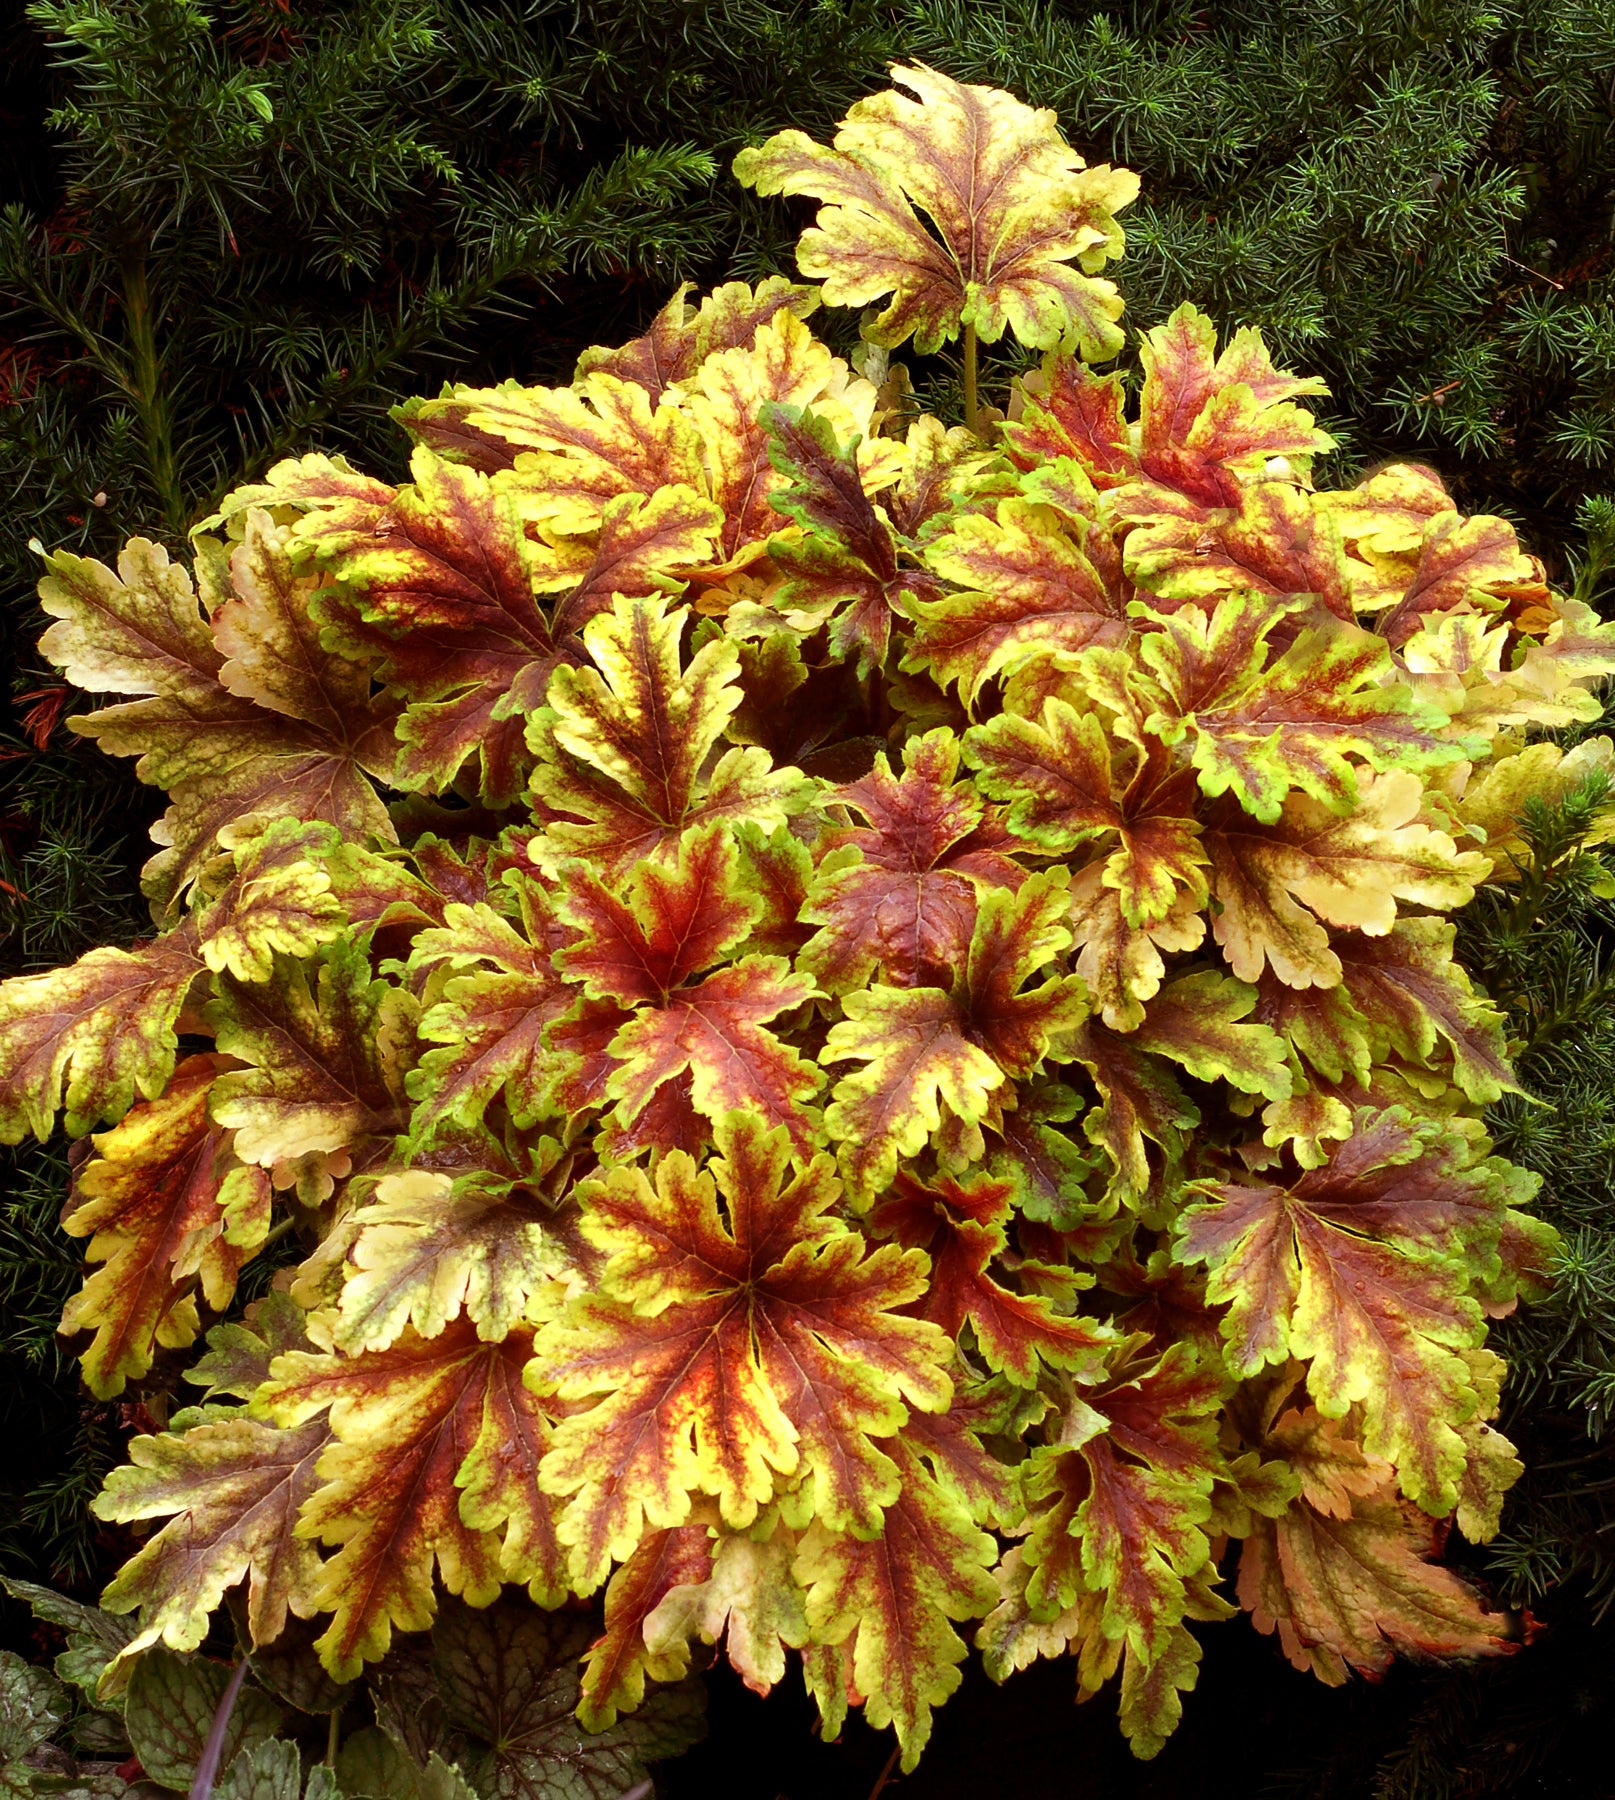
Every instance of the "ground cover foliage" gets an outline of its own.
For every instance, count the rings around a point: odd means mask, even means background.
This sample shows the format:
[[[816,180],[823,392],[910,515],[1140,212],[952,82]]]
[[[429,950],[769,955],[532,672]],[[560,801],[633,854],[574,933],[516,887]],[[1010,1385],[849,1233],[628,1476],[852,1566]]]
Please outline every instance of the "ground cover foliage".
[[[1495,1419],[1505,1371],[1487,1327],[1543,1293],[1558,1234],[1530,1212],[1537,1178],[1493,1152],[1480,1115],[1518,1091],[1503,1019],[1454,958],[1453,920],[1478,894],[1517,938],[1556,879],[1597,900],[1612,745],[1528,740],[1596,725],[1615,640],[1582,595],[1556,593],[1502,518],[1462,515],[1429,469],[1404,462],[1331,490],[1308,474],[1333,445],[1254,330],[1224,335],[1189,305],[1144,336],[1140,390],[1089,368],[1122,347],[1122,299],[1108,276],[1138,179],[1070,151],[1047,112],[910,67],[822,144],[789,130],[736,159],[742,184],[823,202],[799,249],[804,276],[674,296],[642,338],[584,354],[569,387],[459,385],[398,410],[414,450],[402,485],[312,451],[225,495],[180,560],[136,537],[113,566],[64,550],[49,557],[42,651],[74,686],[119,697],[72,724],[169,796],[142,879],[159,935],[0,988],[5,1136],[87,1134],[65,1223],[95,1267],[64,1316],[96,1396],[141,1393],[151,1424],[94,1504],[102,1520],[151,1530],[103,1598],[135,1625],[95,1683],[111,1699],[153,1651],[190,1656],[239,1582],[250,1645],[311,1619],[328,1680],[350,1684],[457,1599],[535,1619],[604,1593],[578,1706],[593,1731],[665,1704],[706,1645],[766,1692],[795,1653],[830,1737],[857,1706],[913,1767],[973,1639],[991,1676],[1069,1654],[1083,1694],[1117,1677],[1122,1730],[1147,1758],[1175,1727],[1207,1624],[1240,1610],[1325,1683],[1384,1673],[1397,1650],[1438,1662],[1504,1654],[1521,1631],[1441,1556],[1448,1529],[1485,1544],[1521,1467]],[[895,352],[961,340],[968,430],[919,411]],[[1010,336],[1044,360],[1006,395],[982,392],[978,349]],[[854,365],[813,333],[819,306],[865,308]],[[164,1418],[181,1371],[203,1402]]]
[[[128,1620],[27,1582],[7,1581],[6,1589],[62,1647],[46,1666],[0,1650],[0,1765],[8,1792],[20,1795],[64,1793],[100,1800],[207,1791],[230,1800],[326,1800],[357,1793],[383,1800],[481,1800],[512,1793],[557,1800],[606,1800],[644,1785],[647,1765],[684,1748],[699,1733],[703,1698],[698,1682],[667,1687],[635,1718],[581,1742],[571,1711],[578,1693],[577,1657],[591,1635],[588,1619],[505,1601],[477,1611],[456,1602],[444,1610],[431,1633],[402,1645],[368,1695],[370,1719],[354,1718],[355,1691],[329,1679],[311,1654],[306,1632],[282,1632],[272,1647],[240,1648],[236,1678],[215,1658],[157,1650],[146,1654],[109,1696],[102,1677],[132,1635]]]

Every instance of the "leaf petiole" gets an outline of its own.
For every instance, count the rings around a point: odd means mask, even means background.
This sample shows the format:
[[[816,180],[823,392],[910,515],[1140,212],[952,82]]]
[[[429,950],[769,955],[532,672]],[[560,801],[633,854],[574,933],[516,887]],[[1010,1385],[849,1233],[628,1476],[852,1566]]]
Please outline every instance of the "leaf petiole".
[[[968,429],[977,437],[981,436],[978,400],[978,346],[977,335],[974,325],[966,324],[964,328],[963,349],[963,377],[965,418]]]
[[[219,1770],[225,1740],[231,1717],[248,1669],[248,1660],[244,1655],[236,1668],[220,1700],[191,1784],[188,1800],[210,1800]]]

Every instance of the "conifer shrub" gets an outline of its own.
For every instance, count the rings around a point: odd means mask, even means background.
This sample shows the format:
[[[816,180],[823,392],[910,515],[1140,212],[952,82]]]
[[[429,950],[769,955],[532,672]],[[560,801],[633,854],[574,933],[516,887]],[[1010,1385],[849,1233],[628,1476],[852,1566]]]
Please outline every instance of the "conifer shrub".
[[[1514,869],[1522,807],[1615,762],[1609,741],[1527,746],[1529,731],[1596,719],[1615,629],[1551,587],[1502,519],[1462,516],[1429,469],[1392,464],[1345,491],[1315,491],[1308,467],[1332,445],[1302,402],[1322,389],[1184,305],[1143,339],[1141,387],[1091,369],[1123,343],[1111,262],[1137,179],[1077,157],[1047,113],[919,67],[852,108],[830,148],[788,131],[737,158],[746,185],[823,203],[799,247],[804,276],[674,296],[641,339],[585,353],[568,388],[458,386],[401,407],[412,479],[397,487],[320,452],[281,461],[193,532],[189,567],[137,537],[112,567],[63,550],[49,557],[43,651],[75,686],[118,698],[73,725],[170,797],[143,880],[158,934],[0,987],[0,1134],[94,1133],[65,1218],[94,1269],[64,1314],[93,1394],[143,1396],[155,1420],[95,1503],[102,1520],[149,1531],[102,1599],[135,1627],[96,1679],[111,1697],[153,1657],[196,1652],[228,1594],[260,1651],[312,1620],[330,1681],[401,1655],[452,1596],[454,1620],[603,1601],[578,1696],[584,1725],[610,1729],[715,1646],[761,1692],[798,1656],[830,1734],[856,1705],[915,1762],[973,1640],[993,1676],[1069,1653],[1085,1696],[1119,1673],[1121,1726],[1145,1756],[1172,1730],[1201,1654],[1191,1626],[1243,1610],[1322,1680],[1508,1651],[1519,1628],[1440,1558],[1447,1531],[1486,1541],[1520,1464],[1493,1419],[1505,1373],[1487,1324],[1540,1292],[1555,1234],[1529,1214],[1536,1178],[1491,1153],[1480,1112],[1517,1088],[1501,1017],[1454,958],[1454,914]],[[897,352],[961,343],[968,428],[916,412]],[[1009,336],[1045,357],[996,410],[976,391],[976,346]],[[867,307],[855,370],[809,328],[819,305]],[[166,1416],[181,1378],[203,1399]]]

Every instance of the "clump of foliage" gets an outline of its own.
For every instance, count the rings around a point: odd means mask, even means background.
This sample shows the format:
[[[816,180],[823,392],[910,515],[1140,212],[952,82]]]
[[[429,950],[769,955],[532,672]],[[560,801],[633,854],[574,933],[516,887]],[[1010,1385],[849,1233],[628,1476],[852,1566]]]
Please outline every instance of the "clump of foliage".
[[[849,9],[803,0],[684,9],[675,47],[659,0],[511,4],[509,0],[252,0],[220,8],[190,0],[34,0],[1,20],[0,325],[0,659],[18,675],[0,735],[0,907],[11,971],[63,961],[94,942],[134,936],[125,901],[143,827],[138,791],[112,764],[89,765],[58,726],[68,693],[31,654],[38,631],[30,538],[108,558],[135,531],[174,542],[225,493],[313,437],[392,469],[391,400],[444,370],[561,378],[604,319],[629,332],[676,281],[725,260],[740,232],[738,190],[715,185],[721,157],[783,115],[827,124],[881,62],[862,0]]]
[[[752,200],[717,174],[728,154],[784,117],[826,126],[881,66],[867,1],[774,0],[681,7],[675,39],[662,0],[341,0],[253,0],[221,7],[190,0],[46,0],[0,11],[0,569],[0,665],[13,676],[0,712],[0,974],[45,968],[141,933],[136,875],[150,818],[149,790],[62,725],[83,703],[33,650],[41,630],[31,538],[109,559],[135,531],[176,544],[222,494],[312,440],[396,475],[404,465],[386,409],[396,396],[455,374],[566,380],[578,350],[603,332],[630,335],[677,280],[726,264]],[[17,1450],[0,1477],[5,1567],[54,1579],[94,1561],[96,1527],[85,1509],[116,1435],[117,1409],[84,1404],[70,1360],[33,1350],[33,1319],[55,1300],[61,1243],[50,1220],[61,1204],[60,1156],[0,1157],[0,1203],[16,1215],[0,1241],[0,1424]]]
[[[743,182],[824,201],[801,255],[822,293],[776,279],[671,301],[642,339],[585,354],[570,387],[459,387],[399,409],[415,448],[403,487],[311,453],[230,494],[195,536],[191,569],[137,538],[112,567],[62,550],[50,557],[43,650],[76,686],[127,697],[74,723],[170,796],[143,879],[160,934],[0,988],[1,1131],[100,1131],[65,1220],[98,1265],[65,1313],[93,1393],[161,1389],[255,1259],[295,1238],[301,1256],[246,1324],[215,1324],[196,1378],[216,1403],[136,1442],[96,1505],[108,1522],[160,1524],[104,1596],[139,1623],[102,1685],[158,1646],[191,1653],[240,1583],[253,1645],[318,1616],[324,1668],[345,1683],[434,1619],[437,1585],[477,1609],[516,1585],[544,1608],[605,1590],[579,1714],[604,1729],[714,1644],[763,1692],[797,1649],[829,1731],[857,1704],[915,1760],[974,1634],[993,1675],[1069,1650],[1086,1695],[1120,1672],[1122,1726],[1147,1756],[1173,1727],[1200,1654],[1189,1625],[1243,1609],[1322,1679],[1508,1649],[1514,1628],[1438,1557],[1449,1524],[1484,1542],[1520,1464],[1493,1419],[1504,1373],[1486,1326],[1536,1289],[1554,1234],[1526,1213],[1536,1180],[1492,1153],[1478,1114],[1516,1086],[1500,1018],[1454,959],[1452,913],[1510,870],[1517,815],[1540,772],[1520,733],[1594,719],[1615,632],[1549,586],[1502,519],[1461,516],[1430,470],[1396,464],[1341,492],[1314,491],[1308,466],[1332,445],[1251,329],[1226,341],[1190,306],[1147,334],[1139,398],[1082,361],[1115,350],[1126,172],[1084,166],[1043,111],[910,68],[821,146],[788,132],[738,159]],[[889,351],[1009,333],[1048,353],[991,430],[914,415]],[[882,305],[855,374],[805,324],[819,301]]]
[[[393,475],[384,399],[449,361],[458,374],[555,379],[581,339],[683,276],[730,267],[754,277],[779,267],[785,235],[711,172],[717,160],[783,118],[817,130],[894,55],[923,55],[963,78],[1014,82],[1061,114],[1085,151],[1145,168],[1151,193],[1134,215],[1128,285],[1134,321],[1154,325],[1188,296],[1226,319],[1260,323],[1280,352],[1328,375],[1343,473],[1423,442],[1471,504],[1528,518],[1544,544],[1565,536],[1578,499],[1615,465],[1610,246],[1615,30],[1587,0],[1535,0],[1505,15],[1447,0],[1406,0],[1367,19],[1353,4],[1108,5],[1018,0],[985,10],[949,0],[706,0],[680,7],[676,33],[656,0],[328,4],[316,0],[209,9],[190,0],[38,0],[4,34],[12,201],[0,239],[0,466],[9,502],[0,524],[1,652],[17,659],[19,710],[0,749],[0,908],[14,968],[61,960],[125,925],[131,786],[73,756],[52,728],[66,695],[32,659],[30,536],[106,556],[133,531],[179,536],[218,496],[312,434]]]
[[[1327,377],[1341,467],[1422,445],[1470,499],[1529,520],[1547,543],[1568,542],[1580,500],[1606,487],[1615,462],[1615,23],[1607,0],[1529,0],[1505,9],[1447,0],[1398,0],[1370,11],[1348,0],[1125,6],[1018,0],[983,9],[962,0],[910,0],[902,42],[962,79],[1011,82],[1078,131],[1081,147],[1139,166],[1150,190],[1129,223],[1128,302],[1135,321],[1153,325],[1188,296],[1221,318],[1259,323],[1281,359],[1296,358]]]
[[[545,1613],[510,1599],[478,1611],[456,1601],[443,1608],[430,1634],[399,1645],[363,1686],[332,1682],[311,1651],[308,1628],[292,1627],[267,1648],[240,1647],[235,1677],[218,1659],[155,1647],[128,1667],[117,1662],[132,1636],[132,1622],[33,1584],[7,1580],[6,1586],[64,1646],[50,1670],[0,1651],[0,1780],[13,1796],[62,1795],[74,1800],[159,1800],[168,1793],[206,1794],[214,1800],[435,1800],[617,1800],[643,1779],[646,1764],[686,1748],[700,1733],[704,1697],[695,1681],[662,1687],[634,1717],[582,1742],[570,1715],[578,1690],[577,1658],[592,1634],[588,1618],[575,1612]],[[263,1339],[239,1327],[215,1361],[228,1392],[257,1358],[265,1370],[274,1329],[271,1307]],[[234,1410],[211,1403],[189,1410],[191,1423]]]

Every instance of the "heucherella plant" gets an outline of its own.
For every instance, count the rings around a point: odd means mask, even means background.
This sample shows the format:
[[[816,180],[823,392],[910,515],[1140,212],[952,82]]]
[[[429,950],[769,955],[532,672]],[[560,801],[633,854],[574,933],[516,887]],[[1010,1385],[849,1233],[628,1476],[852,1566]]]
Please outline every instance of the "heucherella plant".
[[[1086,365],[1120,343],[1107,283],[1132,176],[1083,168],[1044,113],[926,70],[896,70],[903,88],[856,106],[831,150],[789,132],[739,158],[742,179],[827,202],[801,253],[823,292],[776,279],[671,301],[642,339],[587,353],[568,388],[453,389],[402,408],[413,478],[398,489],[320,453],[281,463],[198,528],[189,567],[136,540],[116,568],[53,554],[44,651],[81,687],[122,697],[75,724],[170,795],[145,878],[159,935],[0,988],[4,1134],[98,1131],[66,1214],[94,1269],[66,1316],[95,1394],[166,1390],[204,1329],[203,1403],[136,1441],[96,1505],[103,1519],[153,1528],[103,1600],[136,1626],[100,1680],[111,1693],[143,1655],[195,1652],[227,1592],[259,1647],[314,1618],[328,1674],[345,1683],[432,1623],[440,1589],[476,1610],[521,1587],[539,1609],[605,1591],[580,1716],[603,1729],[714,1645],[761,1692],[799,1655],[829,1732],[858,1704],[914,1764],[973,1637],[994,1677],[1068,1651],[1085,1696],[1119,1673],[1122,1726],[1146,1756],[1171,1732],[1200,1656],[1192,1626],[1243,1609],[1321,1679],[1508,1649],[1514,1628],[1438,1556],[1449,1526],[1483,1541],[1520,1466],[1492,1426],[1504,1371],[1485,1329],[1542,1282],[1553,1235],[1528,1216],[1533,1180],[1490,1153],[1479,1114],[1514,1084],[1499,1018],[1454,960],[1452,912],[1510,873],[1524,798],[1615,759],[1606,739],[1561,754],[1530,731],[1595,717],[1615,630],[1551,589],[1502,519],[1462,517],[1429,469],[1396,464],[1339,493],[1314,490],[1308,468],[1331,445],[1253,329],[1225,341],[1190,307],[1143,337],[1141,387]],[[1049,352],[988,436],[901,414],[808,329],[816,304],[882,299],[877,343],[1010,333]],[[255,1256],[278,1263],[268,1299],[232,1312],[235,1282]]]

